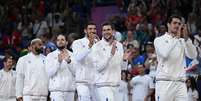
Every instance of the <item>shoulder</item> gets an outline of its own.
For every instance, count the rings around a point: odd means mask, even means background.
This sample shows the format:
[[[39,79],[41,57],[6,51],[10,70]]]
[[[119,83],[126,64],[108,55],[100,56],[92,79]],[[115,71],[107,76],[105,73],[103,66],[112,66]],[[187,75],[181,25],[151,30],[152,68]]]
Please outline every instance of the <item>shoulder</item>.
[[[85,40],[87,39],[85,38],[80,38],[82,39],[78,39],[73,42],[73,44],[77,44],[84,41]]]
[[[54,51],[49,53],[46,57],[50,57],[56,54],[58,50],[54,50]]]

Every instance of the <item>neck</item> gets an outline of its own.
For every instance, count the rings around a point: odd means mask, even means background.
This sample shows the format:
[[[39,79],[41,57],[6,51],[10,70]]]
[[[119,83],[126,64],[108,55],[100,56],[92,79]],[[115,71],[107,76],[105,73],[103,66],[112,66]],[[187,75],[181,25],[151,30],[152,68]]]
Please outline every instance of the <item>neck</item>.
[[[107,41],[110,45],[111,45],[114,40],[114,38],[112,37],[108,39],[103,38]]]
[[[177,36],[176,35],[176,34],[170,31],[168,31],[168,34],[173,37]]]
[[[39,55],[37,52],[33,51],[31,52],[35,55]]]
[[[4,71],[9,72],[11,69],[12,68],[4,68]]]

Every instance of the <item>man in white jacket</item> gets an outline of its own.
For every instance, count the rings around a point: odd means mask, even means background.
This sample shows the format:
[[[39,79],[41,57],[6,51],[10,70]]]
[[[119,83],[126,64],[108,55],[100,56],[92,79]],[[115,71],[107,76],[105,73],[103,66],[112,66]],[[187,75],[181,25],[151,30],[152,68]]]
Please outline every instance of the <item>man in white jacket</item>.
[[[191,40],[189,39],[186,25],[182,25],[181,18],[180,16],[174,16],[176,15],[172,16],[168,19],[167,27],[168,25],[168,32],[161,36],[156,38],[154,41],[154,44],[157,56],[158,63],[156,75],[156,101],[187,101],[187,89],[185,83],[186,76],[184,66],[185,68],[185,58],[186,56],[192,59],[195,59],[197,55],[196,49]]]
[[[125,60],[129,53],[125,52],[126,54],[124,55],[123,47],[121,43],[115,40],[114,39],[113,32],[114,34],[114,28],[112,24],[105,22],[102,26],[102,30],[103,36],[102,40],[96,43],[92,48],[92,50],[90,54],[89,55],[92,59],[93,68],[95,68],[96,72],[94,78],[95,78],[94,83],[95,81],[96,90],[98,98],[99,101],[117,101],[120,99],[115,99],[119,97],[116,97],[118,84],[120,82],[121,78],[121,72],[123,61],[123,56]]]
[[[3,63],[4,66],[2,70],[0,70],[0,86],[1,84],[0,89],[0,101],[16,101],[15,90],[16,76],[16,72],[12,70],[13,62],[13,57],[11,56],[6,56],[5,58],[4,56]]]
[[[45,56],[41,54],[43,48],[42,41],[38,38],[31,40],[31,46],[32,48],[30,53],[20,58],[19,59],[17,63],[16,70],[17,70],[16,87],[16,92],[17,100],[20,101],[45,101],[47,100],[48,90],[48,78],[47,74],[45,70]]]
[[[88,23],[87,23],[84,29],[84,31],[86,34],[84,38],[80,39],[74,41],[72,45],[73,55],[74,53],[75,58],[79,64],[79,65],[76,70],[76,85],[78,96],[78,100],[81,101],[91,101],[92,99],[91,97],[93,96],[91,92],[92,82],[94,77],[93,76],[94,72],[93,71],[92,65],[88,59],[88,55],[91,51],[91,47],[99,40],[96,34],[96,25],[94,23],[90,22]]]
[[[71,52],[70,51],[66,49],[67,43],[68,43],[65,36],[61,34],[57,36],[56,44],[58,49],[48,54],[46,58],[46,70],[49,77],[49,89],[50,93],[51,101],[74,101],[75,85],[75,65],[76,65]]]

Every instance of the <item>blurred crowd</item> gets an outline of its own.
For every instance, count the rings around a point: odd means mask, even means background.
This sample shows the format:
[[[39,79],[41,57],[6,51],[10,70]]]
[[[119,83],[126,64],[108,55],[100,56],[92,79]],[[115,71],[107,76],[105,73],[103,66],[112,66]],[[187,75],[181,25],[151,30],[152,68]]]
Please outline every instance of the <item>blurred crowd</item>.
[[[120,13],[126,13],[128,16],[112,16],[107,20],[114,24],[116,33],[114,33],[116,40],[120,41],[123,45],[125,50],[129,49],[133,51],[129,58],[129,62],[128,67],[125,71],[122,71],[122,81],[126,84],[128,97],[129,101],[133,101],[131,96],[134,91],[134,89],[132,93],[132,88],[135,84],[131,82],[139,79],[135,79],[140,75],[148,75],[154,80],[150,80],[153,84],[152,88],[154,88],[154,82],[156,70],[157,63],[156,56],[153,44],[154,39],[164,34],[167,30],[166,21],[169,16],[173,14],[180,14],[183,18],[183,23],[186,24],[190,34],[190,37],[196,47],[197,47],[198,55],[197,59],[193,60],[186,58],[186,71],[189,77],[186,82],[188,87],[188,91],[194,92],[195,89],[200,95],[195,95],[201,97],[200,77],[201,73],[201,4],[201,0],[116,0],[115,3],[119,7]],[[62,33],[68,36],[68,49],[72,50],[71,49],[71,45],[73,41],[80,38],[84,36],[83,31],[83,25],[91,19],[91,8],[96,6],[95,1],[93,0],[0,0],[0,58],[9,55],[14,55],[14,60],[13,67],[14,69],[18,58],[28,53],[28,47],[31,39],[38,37],[43,40],[44,48],[43,54],[46,55],[56,49],[55,40],[56,35]],[[151,87],[149,84],[144,87]],[[144,66],[143,70],[140,66]],[[1,68],[4,66],[2,64]]]

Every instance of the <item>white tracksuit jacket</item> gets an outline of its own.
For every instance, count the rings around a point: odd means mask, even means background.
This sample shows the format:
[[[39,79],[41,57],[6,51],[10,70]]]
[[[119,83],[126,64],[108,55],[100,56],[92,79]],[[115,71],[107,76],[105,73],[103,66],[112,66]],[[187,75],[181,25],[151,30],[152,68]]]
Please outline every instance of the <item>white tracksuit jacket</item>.
[[[28,96],[47,96],[48,94],[48,78],[47,74],[45,70],[45,56],[41,54],[39,55],[35,55],[32,53],[30,53],[20,58],[19,59],[16,66],[17,73],[16,84],[16,95],[17,97]]]
[[[68,51],[71,58],[71,63],[68,64],[64,59],[61,63],[59,63],[58,58],[58,56],[60,52],[61,51],[57,49],[57,50],[54,51],[48,54],[46,58],[46,69],[49,79],[49,90],[52,92],[56,92],[60,91],[62,92],[75,91],[75,66],[78,66],[75,64],[75,60],[74,60],[71,52],[67,50]]]
[[[15,91],[16,77],[16,71],[11,70],[7,72],[3,69],[1,70],[0,71],[0,99],[5,99],[16,98],[15,95]]]
[[[156,79],[180,79],[185,80],[185,69],[184,71],[185,63],[185,56],[186,56],[192,59],[196,58],[197,54],[195,46],[193,45],[191,40],[189,38],[186,42],[183,38],[176,39],[178,38],[174,38],[167,33],[166,33],[160,37],[158,37],[154,40],[154,44],[157,56],[158,64],[157,68]]]

